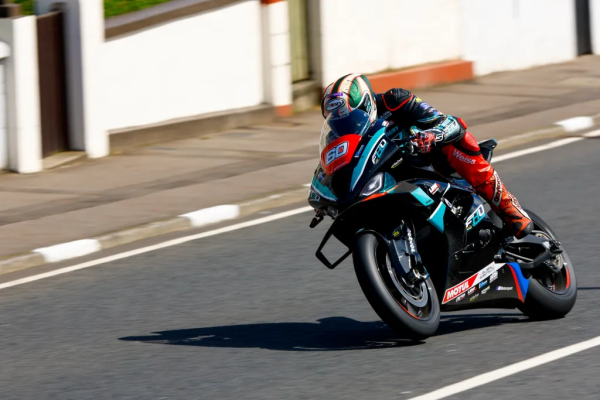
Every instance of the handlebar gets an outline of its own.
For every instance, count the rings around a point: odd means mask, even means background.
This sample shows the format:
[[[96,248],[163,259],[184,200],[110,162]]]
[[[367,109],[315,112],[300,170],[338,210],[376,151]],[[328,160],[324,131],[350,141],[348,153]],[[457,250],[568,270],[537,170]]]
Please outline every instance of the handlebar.
[[[394,140],[395,143],[399,145],[402,144],[409,142],[417,138],[417,135],[411,135],[411,136],[398,140]]]
[[[401,139],[397,140],[393,140],[393,141],[400,149],[401,150],[410,155],[416,155],[414,146],[410,146],[402,148],[404,144],[410,143],[413,140],[417,138],[417,135],[411,135],[411,136]]]

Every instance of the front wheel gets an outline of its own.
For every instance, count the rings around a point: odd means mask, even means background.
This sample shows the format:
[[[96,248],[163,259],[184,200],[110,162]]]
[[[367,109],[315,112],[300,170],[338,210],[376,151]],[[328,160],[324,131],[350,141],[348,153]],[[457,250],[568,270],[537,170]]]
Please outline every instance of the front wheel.
[[[376,236],[370,233],[364,233],[358,237],[353,254],[353,259],[356,276],[367,299],[380,318],[392,329],[404,337],[414,340],[423,340],[434,334],[439,326],[440,314],[440,304],[430,277],[419,284],[410,285],[401,277],[397,275],[391,265],[386,245]]]
[[[540,320],[562,318],[572,309],[575,303],[577,295],[577,286],[574,268],[566,252],[563,248],[563,252],[552,259],[552,263],[561,269],[556,273],[548,268],[544,268],[534,272],[530,279],[529,287],[525,301],[519,308],[524,314],[531,318]],[[547,239],[559,240],[549,225],[545,223],[542,219],[531,211],[527,210],[534,224],[534,229],[532,234]]]

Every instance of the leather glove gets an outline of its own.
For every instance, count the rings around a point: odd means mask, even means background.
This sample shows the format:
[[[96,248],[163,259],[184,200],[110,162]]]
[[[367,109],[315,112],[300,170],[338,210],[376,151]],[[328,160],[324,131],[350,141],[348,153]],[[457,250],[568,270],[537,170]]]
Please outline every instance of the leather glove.
[[[431,147],[436,144],[436,138],[434,133],[428,131],[424,131],[418,133],[416,138],[412,140],[412,143],[416,145],[419,149],[420,153],[425,154],[429,153],[431,151]]]

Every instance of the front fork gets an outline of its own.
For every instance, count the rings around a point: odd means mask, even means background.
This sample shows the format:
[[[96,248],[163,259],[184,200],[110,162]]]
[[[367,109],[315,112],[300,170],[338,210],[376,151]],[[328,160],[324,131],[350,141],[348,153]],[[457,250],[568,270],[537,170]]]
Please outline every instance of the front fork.
[[[421,257],[417,251],[416,242],[414,235],[414,229],[403,221],[394,231],[389,238],[379,234],[381,238],[387,245],[391,264],[396,273],[399,277],[403,277],[407,284],[412,286],[426,280],[429,276],[422,262]]]

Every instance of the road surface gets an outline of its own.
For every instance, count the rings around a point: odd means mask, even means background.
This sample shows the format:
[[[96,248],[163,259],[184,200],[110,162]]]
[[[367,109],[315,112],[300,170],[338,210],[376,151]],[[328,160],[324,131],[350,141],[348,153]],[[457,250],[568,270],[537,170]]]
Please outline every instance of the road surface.
[[[327,224],[309,230],[309,212],[85,269],[0,290],[0,385],[4,399],[406,399],[600,335],[600,266],[598,260],[600,237],[597,205],[600,198],[600,139],[590,139],[496,164],[499,174],[525,207],[533,209],[549,223],[559,235],[576,268],[580,291],[574,311],[561,321],[531,322],[516,310],[488,310],[443,314],[438,334],[420,345],[400,340],[380,322],[362,294],[349,261],[330,272],[313,257]],[[452,399],[569,398],[598,400],[600,393],[600,346],[447,398]]]

